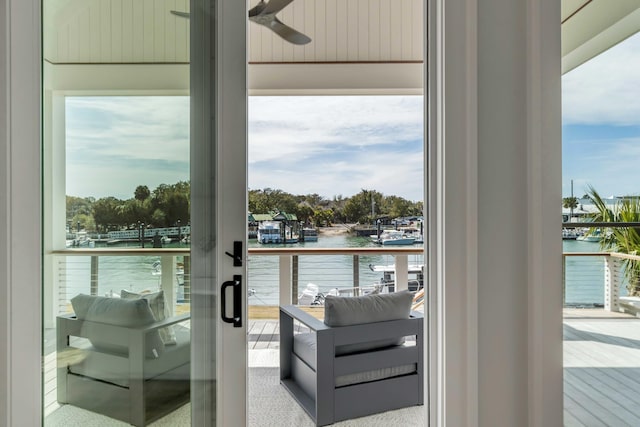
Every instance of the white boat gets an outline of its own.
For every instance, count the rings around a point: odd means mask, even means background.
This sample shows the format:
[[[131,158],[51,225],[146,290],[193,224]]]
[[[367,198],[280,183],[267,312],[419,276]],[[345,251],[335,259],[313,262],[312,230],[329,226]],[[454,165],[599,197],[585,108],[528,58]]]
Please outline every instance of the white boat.
[[[183,285],[184,283],[185,270],[184,269],[184,264],[179,261],[176,265],[175,273],[178,285]],[[152,269],[151,274],[154,276],[162,276],[161,260],[156,260],[151,265]]]
[[[592,235],[581,235],[576,238],[577,241],[596,242],[600,242],[601,238],[600,236]]]
[[[258,228],[257,237],[258,242],[263,244],[274,243],[282,243],[282,240],[280,228],[280,222],[275,222],[265,221],[260,224]]]
[[[603,237],[602,233],[600,229],[596,229],[591,233],[586,232],[578,236],[577,236],[576,240],[578,241],[593,242],[600,242]]]
[[[410,245],[414,244],[416,239],[413,237],[406,236],[402,231],[396,230],[386,230],[381,233],[379,238],[375,242],[384,246],[397,245]]]
[[[400,231],[407,237],[411,237],[415,238],[414,243],[424,243],[424,239],[420,229],[419,229],[415,227],[408,227],[404,228],[400,228]]]
[[[579,232],[574,229],[567,228],[563,228],[562,232],[562,236],[563,240],[575,240],[580,236]]]
[[[75,238],[72,240],[66,242],[67,246],[76,247],[88,246],[93,247],[95,246],[95,242],[90,239],[86,231],[79,231],[75,233]]]
[[[424,281],[424,264],[410,264],[408,267],[408,286],[409,290],[414,291],[418,290],[423,287]],[[374,265],[370,264],[369,267],[371,271],[381,273],[383,274],[380,280],[380,284],[384,284],[393,290],[395,282],[395,264],[385,265]]]

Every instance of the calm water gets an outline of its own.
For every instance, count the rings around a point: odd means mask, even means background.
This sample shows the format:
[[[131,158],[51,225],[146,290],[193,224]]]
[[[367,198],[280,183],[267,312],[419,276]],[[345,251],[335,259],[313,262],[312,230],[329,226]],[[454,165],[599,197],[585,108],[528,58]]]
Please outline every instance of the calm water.
[[[594,304],[604,304],[604,261],[602,257],[567,257],[565,267],[565,303],[569,305]],[[599,243],[573,240],[563,240],[563,252],[599,252],[600,248]],[[624,294],[625,290],[621,288],[621,293]]]
[[[129,256],[99,256],[99,277],[98,294],[103,295],[113,292],[118,293],[123,289],[139,292],[146,289],[155,290],[160,287],[160,275],[154,275],[153,264],[161,258],[157,256],[133,257]],[[323,293],[335,288],[353,288],[353,256],[317,255],[299,256],[299,275],[298,280],[300,293],[310,283],[316,284]],[[250,304],[262,304],[277,305],[279,300],[278,270],[279,256],[250,256],[248,262],[248,287],[256,291],[249,299]],[[61,281],[67,281],[66,292],[62,297],[70,298],[81,292],[86,293],[90,292],[90,257],[69,257],[66,261],[62,260]],[[351,237],[347,235],[327,236],[321,235],[319,241],[290,245],[262,245],[253,240],[249,241],[249,247],[313,247],[322,248],[345,247],[377,247],[366,237]],[[370,285],[381,280],[383,274],[373,272],[368,265],[380,265],[393,264],[394,260],[392,256],[386,255],[370,256],[360,255],[358,265],[360,286]],[[423,256],[409,255],[409,264],[423,264]],[[178,263],[183,260],[178,256]]]
[[[112,292],[119,293],[122,288],[133,291],[154,290],[160,288],[160,275],[154,275],[153,263],[158,260],[159,256],[133,257],[105,256],[99,258],[99,294],[103,295]],[[323,293],[333,288],[348,288],[353,286],[353,256],[308,255],[299,257],[299,274],[298,283],[300,293],[310,283],[316,284]],[[566,264],[566,281],[565,300],[567,304],[602,304],[604,300],[603,280],[604,270],[602,258],[584,257],[568,257]],[[255,294],[249,297],[250,304],[278,304],[278,256],[250,256],[248,262],[248,288],[255,289]],[[70,257],[66,260],[61,260],[61,281],[67,283],[66,292],[62,290],[62,296],[69,298],[80,292],[88,293],[90,280],[90,257]],[[358,266],[360,286],[369,285],[380,281],[382,275],[371,270],[368,265],[382,265],[393,264],[393,257],[388,255],[360,255]],[[347,235],[327,236],[321,235],[318,242],[310,242],[303,244],[287,245],[293,247],[376,247],[368,238],[351,237]],[[598,243],[567,240],[563,242],[564,252],[599,252]],[[410,255],[408,264],[423,264],[423,257],[419,255]],[[249,247],[264,247],[255,241],[249,241]]]

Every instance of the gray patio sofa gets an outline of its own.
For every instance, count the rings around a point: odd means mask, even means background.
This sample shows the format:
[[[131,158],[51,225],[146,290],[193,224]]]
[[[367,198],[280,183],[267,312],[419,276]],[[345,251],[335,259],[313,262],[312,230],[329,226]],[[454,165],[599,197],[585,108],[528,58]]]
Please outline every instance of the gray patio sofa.
[[[318,426],[367,415],[410,406],[423,404],[424,371],[423,360],[423,314],[410,311],[412,294],[400,292],[386,295],[369,295],[362,297],[338,297],[325,299],[325,314],[324,323],[297,307],[291,305],[280,307],[280,382],[308,414]],[[310,332],[294,333],[294,320],[308,327]],[[399,311],[396,303],[400,300],[402,306]],[[405,342],[404,337],[414,337]]]
[[[137,426],[143,426],[163,416],[189,401],[190,391],[190,329],[178,324],[189,320],[189,314],[167,318],[157,322],[150,313],[149,302],[144,299],[132,300],[81,295],[84,307],[79,309],[74,304],[75,314],[57,316],[57,399],[60,404],[66,403],[130,423]],[[161,340],[159,331],[171,330],[171,344],[167,345]]]

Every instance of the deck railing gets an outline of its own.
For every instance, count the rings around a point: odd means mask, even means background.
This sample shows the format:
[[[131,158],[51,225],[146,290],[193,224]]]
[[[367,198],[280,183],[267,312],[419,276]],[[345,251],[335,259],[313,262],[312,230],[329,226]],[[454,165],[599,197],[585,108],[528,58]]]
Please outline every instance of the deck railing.
[[[276,305],[297,303],[298,294],[310,283],[316,284],[323,293],[335,288],[358,288],[380,282],[384,273],[373,271],[370,267],[377,265],[394,266],[397,289],[405,289],[410,282],[423,280],[413,272],[414,265],[423,265],[423,250],[417,247],[406,248],[248,248],[248,273],[249,305]],[[51,252],[53,271],[50,291],[45,293],[45,299],[51,308],[49,318],[70,311],[70,299],[79,293],[99,295],[119,293],[122,288],[136,292],[146,290],[164,290],[166,296],[171,296],[170,305],[174,311],[177,305],[190,303],[190,248],[97,248],[77,249],[73,248]]]
[[[564,252],[563,257],[563,294],[565,306],[591,306],[602,307],[607,311],[617,312],[624,311],[634,314],[640,313],[640,298],[628,295],[627,286],[630,279],[640,281],[639,277],[626,272],[625,262],[629,260],[640,261],[640,256],[613,252]],[[585,299],[584,295],[588,295],[590,298]]]
[[[309,283],[316,284],[322,293],[335,288],[358,288],[371,285],[382,280],[382,273],[373,271],[369,266],[378,265],[394,266],[397,289],[405,289],[409,282],[422,279],[411,274],[412,265],[424,265],[423,249],[418,248],[249,248],[248,253],[248,304],[255,306],[272,306],[297,303],[297,297]],[[134,291],[163,289],[166,295],[171,297],[171,307],[190,303],[190,248],[159,249],[125,248],[91,249],[68,249],[52,252],[54,273],[50,292],[45,291],[45,300],[49,306],[52,317],[70,310],[69,299],[79,293],[104,294],[119,293],[122,288]],[[565,306],[602,306],[608,310],[617,311],[628,308],[633,299],[626,296],[627,278],[624,273],[624,259],[640,259],[638,256],[605,252],[565,252],[563,256],[564,265],[563,290]]]

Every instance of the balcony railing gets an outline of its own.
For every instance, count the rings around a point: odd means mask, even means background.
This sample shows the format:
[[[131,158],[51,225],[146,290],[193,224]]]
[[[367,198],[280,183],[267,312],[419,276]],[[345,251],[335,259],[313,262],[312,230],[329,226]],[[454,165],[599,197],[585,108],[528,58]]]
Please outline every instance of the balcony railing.
[[[412,283],[422,282],[422,274],[416,274],[415,269],[424,265],[423,249],[417,248],[249,248],[248,253],[248,302],[250,306],[275,306],[294,303],[310,282],[316,285],[322,294],[335,289],[361,289],[391,278],[389,271],[394,271],[397,289],[405,289]],[[121,289],[136,291],[164,289],[166,295],[172,298],[171,305],[173,309],[190,303],[190,250],[186,248],[164,249],[118,249],[107,248],[103,249],[68,249],[52,252],[54,275],[47,301],[53,316],[70,311],[70,299],[79,293],[85,293],[101,295],[119,293]],[[564,252],[563,257],[564,262],[563,293],[565,306],[601,306],[610,311],[633,310],[636,303],[640,307],[640,299],[627,297],[626,286],[628,279],[624,273],[624,260],[633,259],[640,260],[638,256],[605,252]]]
[[[299,295],[309,283],[315,284],[323,294],[335,289],[359,289],[384,281],[389,285],[392,270],[399,290],[422,283],[423,249],[417,248],[249,248],[248,253],[248,304],[273,306],[296,303]],[[155,248],[90,248],[86,249],[67,249],[52,252],[53,278],[49,295],[52,316],[70,311],[70,299],[80,293],[99,295],[114,295],[125,289],[136,292],[162,290],[173,299],[170,304],[173,310],[190,303],[190,248],[159,249]]]

